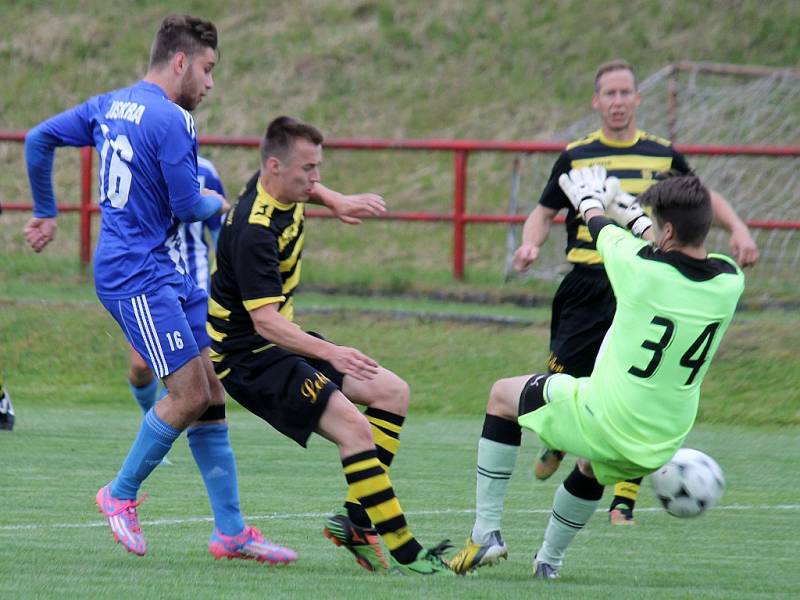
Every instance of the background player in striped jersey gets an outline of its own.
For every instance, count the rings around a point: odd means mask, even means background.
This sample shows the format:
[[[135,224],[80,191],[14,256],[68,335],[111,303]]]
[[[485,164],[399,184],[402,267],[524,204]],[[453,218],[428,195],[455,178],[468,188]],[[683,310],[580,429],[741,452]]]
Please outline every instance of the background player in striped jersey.
[[[102,304],[119,323],[128,340],[170,392],[146,413],[138,434],[115,479],[98,490],[95,498],[117,541],[136,555],[145,555],[146,543],[139,526],[136,497],[143,481],[158,465],[185,428],[193,456],[203,476],[216,523],[208,547],[215,557],[255,559],[261,562],[284,563],[296,560],[295,552],[266,541],[257,529],[246,525],[240,513],[235,458],[229,442],[224,406],[224,390],[214,374],[208,355],[209,338],[205,330],[207,295],[187,273],[179,253],[178,222],[205,221],[229,208],[223,197],[213,192],[202,193],[197,178],[197,139],[191,112],[213,87],[212,71],[217,61],[217,30],[213,23],[190,15],[168,15],[162,22],[152,46],[148,71],[144,79],[132,86],[99,95],[38,125],[26,136],[26,160],[34,201],[34,216],[23,229],[27,243],[39,253],[55,236],[57,211],[52,185],[52,163],[56,146],[95,146],[99,156],[99,198],[103,220],[93,262],[96,292]]]
[[[620,179],[622,191],[635,195],[643,192],[654,183],[656,173],[674,170],[688,174],[689,166],[683,155],[673,148],[669,141],[643,132],[636,127],[636,111],[641,101],[633,68],[626,61],[617,60],[599,65],[595,77],[595,92],[592,98],[592,107],[600,116],[601,128],[583,139],[572,142],[558,158],[538,204],[525,222],[521,244],[514,254],[514,269],[524,271],[537,259],[541,246],[547,241],[553,220],[561,209],[566,209],[567,250],[566,257],[573,267],[560,284],[552,302],[549,372],[584,377],[590,375],[603,338],[611,323],[616,306],[614,295],[604,269],[602,260],[587,226],[558,185],[558,177],[574,168],[602,165],[610,175]],[[740,266],[748,266],[757,262],[758,250],[746,226],[723,197],[710,190],[715,223],[730,232],[730,251]],[[614,524],[633,524],[633,508],[641,484],[640,480],[617,483],[609,510],[609,521]],[[537,459],[535,473],[538,479],[546,479],[557,469],[563,456],[561,450],[544,448]]]
[[[300,281],[305,230],[304,210],[320,180],[323,135],[313,126],[281,116],[270,123],[261,144],[261,168],[246,185],[234,209],[227,216],[219,238],[216,270],[212,278],[208,330],[213,340],[211,356],[216,371],[227,392],[242,405],[303,447],[313,431],[337,444],[348,488],[346,511],[329,518],[323,532],[338,546],[343,546],[356,556],[357,563],[371,572],[388,568],[380,546],[379,534],[389,550],[397,570],[411,574],[451,573],[441,556],[448,544],[425,550],[410,531],[388,475],[409,403],[409,387],[402,379],[356,349],[330,343],[317,334],[305,332],[294,323],[293,293]],[[382,198],[367,196],[362,204],[335,197],[323,201],[341,221],[356,224],[360,216],[380,214],[386,210]],[[353,402],[368,406],[364,414],[355,408]]]
[[[613,223],[603,212],[616,193],[608,189],[604,168],[596,166],[560,175],[560,184],[589,229],[604,262],[618,305],[604,348],[590,377],[578,378],[563,373],[520,376],[499,380],[492,386],[478,451],[478,477],[475,524],[466,545],[450,562],[452,569],[460,574],[497,561],[508,554],[500,530],[505,492],[518,452],[522,426],[535,431],[543,442],[578,456],[578,464],[557,491],[542,545],[534,557],[535,577],[553,580],[561,567],[567,546],[596,510],[606,484],[647,475],[668,461],[684,442],[697,415],[701,383],[732,317],[744,286],[744,276],[731,257],[708,253],[703,245],[712,222],[710,193],[695,176],[676,176],[656,184],[643,194],[640,202],[652,208],[655,242],[652,246]]]
[[[215,215],[201,222],[180,223],[178,230],[180,241],[180,252],[183,263],[190,277],[203,289],[209,291],[209,272],[212,255],[223,216]],[[145,415],[159,398],[159,380],[138,352],[130,346],[129,351],[129,370],[128,377],[131,393]],[[215,167],[210,160],[198,155],[198,181],[201,189],[211,190],[224,197],[226,196],[223,184]],[[166,394],[166,389],[162,388],[161,397]]]

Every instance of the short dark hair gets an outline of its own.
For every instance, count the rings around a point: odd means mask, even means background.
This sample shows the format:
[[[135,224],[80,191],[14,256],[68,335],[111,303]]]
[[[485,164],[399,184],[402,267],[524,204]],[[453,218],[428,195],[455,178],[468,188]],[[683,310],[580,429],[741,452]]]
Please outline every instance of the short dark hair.
[[[152,44],[150,56],[150,68],[161,65],[167,62],[178,52],[184,52],[187,56],[192,57],[205,48],[210,48],[216,52],[218,44],[217,27],[210,21],[189,15],[170,14],[164,18]]]
[[[614,60],[603,63],[597,68],[594,79],[595,91],[599,91],[599,79],[606,73],[618,70],[627,70],[633,75],[634,83],[634,89],[638,88],[638,85],[635,72],[631,64],[624,60],[620,59],[616,59]]]
[[[670,172],[664,176],[663,180],[655,184],[637,198],[641,204],[652,208],[652,214],[660,228],[667,222],[672,223],[678,243],[690,246],[702,245],[712,225],[713,213],[709,190],[695,175]]]
[[[265,164],[269,157],[274,156],[281,160],[286,160],[292,148],[295,139],[305,139],[314,144],[319,145],[323,143],[324,139],[322,133],[315,127],[287,116],[280,116],[269,123],[265,134],[260,144],[261,164]]]

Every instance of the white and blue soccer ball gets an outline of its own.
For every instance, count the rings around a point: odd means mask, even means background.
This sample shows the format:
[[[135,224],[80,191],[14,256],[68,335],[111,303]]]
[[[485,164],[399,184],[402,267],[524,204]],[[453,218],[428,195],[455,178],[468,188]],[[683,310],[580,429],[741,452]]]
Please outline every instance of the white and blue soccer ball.
[[[670,461],[650,475],[652,486],[659,501],[669,514],[682,518],[696,517],[717,504],[723,494],[725,486],[724,476],[719,466],[712,458],[700,451],[689,448],[680,448]]]

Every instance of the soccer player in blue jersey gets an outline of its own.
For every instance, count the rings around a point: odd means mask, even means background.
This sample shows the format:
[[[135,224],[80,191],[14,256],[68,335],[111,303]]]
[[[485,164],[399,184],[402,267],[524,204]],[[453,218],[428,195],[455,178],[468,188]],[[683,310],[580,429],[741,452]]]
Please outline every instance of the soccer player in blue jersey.
[[[184,428],[206,486],[216,523],[208,547],[215,557],[255,559],[260,562],[287,563],[297,559],[294,552],[265,540],[258,530],[245,524],[240,514],[235,459],[230,445],[225,417],[223,388],[214,374],[208,355],[209,339],[205,329],[208,294],[191,279],[181,258],[179,222],[200,222],[220,214],[229,206],[219,194],[201,191],[198,181],[196,133],[191,113],[213,86],[212,71],[217,60],[217,30],[212,22],[187,15],[169,15],[163,20],[152,44],[149,69],[144,79],[132,86],[99,95],[43,122],[27,134],[25,152],[34,203],[34,216],[24,228],[25,239],[37,253],[53,239],[56,229],[56,209],[51,170],[56,146],[95,146],[99,155],[99,199],[103,218],[93,264],[97,297],[118,322],[128,340],[170,392],[146,414],[137,437],[114,480],[100,489],[95,498],[117,541],[134,554],[144,555],[147,547],[137,518],[137,494],[143,481],[161,461]]]
[[[181,258],[188,273],[199,286],[208,292],[209,286],[209,270],[212,247],[209,242],[215,244],[221,224],[221,218],[215,215],[202,222],[180,223],[178,230],[180,241]],[[128,377],[131,393],[145,415],[152,408],[159,396],[159,380],[136,350],[130,347],[129,352],[129,370]],[[198,155],[198,180],[201,190],[206,189],[211,190],[225,197],[224,186],[214,165],[210,160]],[[162,389],[161,396],[166,395],[166,390]]]

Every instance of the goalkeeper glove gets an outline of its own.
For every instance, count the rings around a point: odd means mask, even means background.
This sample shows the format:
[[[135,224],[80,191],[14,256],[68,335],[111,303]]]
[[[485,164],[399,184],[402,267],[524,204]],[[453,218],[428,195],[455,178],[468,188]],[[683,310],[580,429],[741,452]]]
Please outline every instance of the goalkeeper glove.
[[[652,220],[648,217],[635,197],[624,192],[619,192],[608,205],[606,209],[607,215],[619,224],[627,228],[637,237],[641,237],[646,230],[652,226]]]
[[[604,210],[607,205],[615,196],[619,190],[619,180],[615,177],[606,177],[606,171],[604,167],[595,164],[595,166],[578,169],[573,169],[567,174],[562,174],[559,178],[559,184],[572,205],[585,221],[585,213],[590,209]]]

